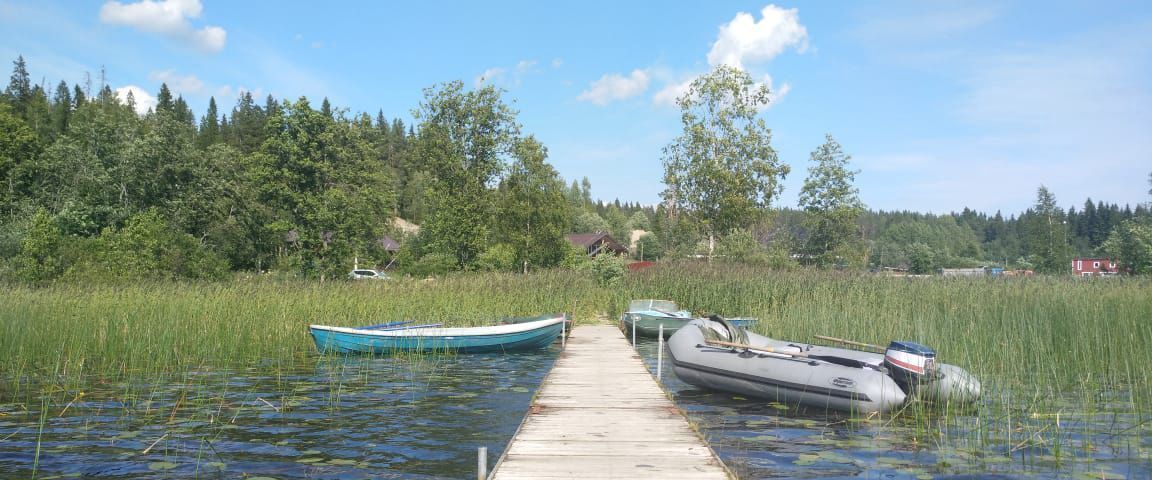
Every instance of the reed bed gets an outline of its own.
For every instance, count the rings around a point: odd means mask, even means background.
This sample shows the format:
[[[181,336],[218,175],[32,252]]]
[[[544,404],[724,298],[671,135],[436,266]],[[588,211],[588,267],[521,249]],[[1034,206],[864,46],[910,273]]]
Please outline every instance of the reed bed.
[[[1049,462],[1090,459],[1098,455],[1147,459],[1149,454],[1141,439],[1152,435],[1152,383],[1147,366],[1152,363],[1152,285],[1147,278],[1081,279],[1068,277],[1006,278],[892,278],[850,273],[774,272],[732,265],[673,264],[632,275],[618,292],[617,305],[628,297],[672,299],[699,314],[759,317],[758,332],[775,338],[817,343],[816,334],[881,345],[895,339],[916,341],[936,348],[939,361],[964,367],[982,381],[984,394],[979,406],[955,415],[941,414],[938,408],[913,403],[890,424],[910,428],[919,442],[981,454]]]
[[[270,375],[315,355],[306,325],[314,323],[348,326],[404,320],[460,326],[487,324],[498,318],[564,311],[584,323],[616,318],[631,298],[664,298],[698,313],[758,317],[760,334],[803,342],[825,335],[882,345],[893,339],[913,340],[936,348],[941,361],[966,368],[983,381],[986,395],[977,414],[953,417],[912,414],[909,423],[927,433],[958,427],[949,422],[966,421],[961,427],[970,436],[953,441],[1004,444],[1008,450],[1038,444],[1093,450],[1114,431],[1149,433],[1152,416],[1152,387],[1147,366],[1152,364],[1152,287],[1148,279],[1013,278],[1001,279],[888,278],[841,272],[779,272],[743,266],[689,262],[669,263],[627,275],[615,285],[604,287],[582,272],[553,271],[530,274],[466,274],[433,280],[311,282],[267,277],[241,277],[226,283],[145,283],[123,286],[57,285],[38,289],[18,287],[0,291],[0,401],[25,406],[52,405],[61,416],[91,382],[123,383],[125,405],[144,405],[164,381],[189,391],[174,396],[211,404],[214,389],[228,389],[226,379],[195,375],[215,369],[259,369]],[[294,386],[285,385],[279,397],[292,398]]]
[[[508,274],[466,275],[433,280],[311,282],[247,276],[228,283],[143,283],[124,286],[58,285],[39,289],[16,287],[0,292],[0,381],[0,395],[20,392],[24,383],[34,381],[65,385],[83,378],[140,377],[175,374],[207,366],[230,367],[258,364],[266,366],[295,362],[315,351],[306,329],[309,324],[352,326],[403,320],[459,326],[489,324],[499,317],[536,315],[547,312],[569,312],[578,318],[593,318],[611,296],[589,279],[558,271],[529,276]]]
[[[628,297],[670,298],[698,313],[759,317],[759,332],[778,338],[813,342],[813,335],[825,335],[884,345],[891,339],[913,340],[935,347],[941,358],[995,376],[1022,380],[1043,377],[1064,385],[1090,379],[1143,387],[1150,385],[1146,366],[1152,359],[1152,283],[1144,278],[1095,280],[1051,277],[1002,279],[890,278],[856,274],[797,272],[774,272],[734,266],[688,264],[644,271],[629,277],[617,294],[617,305],[622,305]]]

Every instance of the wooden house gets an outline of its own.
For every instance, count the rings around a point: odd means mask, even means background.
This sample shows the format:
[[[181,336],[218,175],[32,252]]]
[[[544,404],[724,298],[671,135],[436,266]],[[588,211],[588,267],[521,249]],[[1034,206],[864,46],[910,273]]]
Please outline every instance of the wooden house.
[[[593,257],[603,253],[609,253],[615,255],[627,254],[628,249],[616,241],[606,232],[596,232],[592,233],[587,233],[569,234],[565,236],[571,244],[584,249],[588,256]]]

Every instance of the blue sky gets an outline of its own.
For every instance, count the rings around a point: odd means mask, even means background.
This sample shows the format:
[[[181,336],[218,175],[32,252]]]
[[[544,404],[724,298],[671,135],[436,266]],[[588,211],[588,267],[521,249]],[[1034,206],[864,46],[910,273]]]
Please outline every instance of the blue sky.
[[[210,95],[228,112],[242,90],[284,99],[328,97],[334,106],[409,120],[426,87],[458,79],[473,87],[484,81],[504,88],[526,132],[537,136],[549,149],[550,161],[568,182],[588,176],[596,198],[656,204],[662,187],[661,149],[680,133],[679,113],[672,101],[688,81],[719,63],[742,65],[757,81],[768,83],[777,98],[763,114],[773,132],[773,145],[792,170],[776,206],[794,206],[813,151],[830,132],[851,156],[862,198],[869,208],[944,213],[965,208],[1016,215],[1034,203],[1037,186],[1047,185],[1062,206],[1080,208],[1086,198],[1124,205],[1147,202],[1152,159],[1152,2],[1006,1],[751,2],[747,1],[631,2],[588,0],[565,6],[550,2],[328,2],[175,0],[125,1],[0,0],[0,59],[11,61],[23,54],[35,82],[84,84],[87,74],[96,82],[103,66],[109,85],[146,104],[164,81],[202,115]]]

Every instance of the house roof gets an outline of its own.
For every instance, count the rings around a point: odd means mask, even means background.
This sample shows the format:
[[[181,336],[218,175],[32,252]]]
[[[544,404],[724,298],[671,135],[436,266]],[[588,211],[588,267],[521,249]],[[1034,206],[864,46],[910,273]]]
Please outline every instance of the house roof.
[[[566,235],[567,240],[574,245],[587,249],[600,245],[604,248],[620,253],[627,252],[626,248],[617,242],[606,232],[595,232],[593,233],[579,233]]]

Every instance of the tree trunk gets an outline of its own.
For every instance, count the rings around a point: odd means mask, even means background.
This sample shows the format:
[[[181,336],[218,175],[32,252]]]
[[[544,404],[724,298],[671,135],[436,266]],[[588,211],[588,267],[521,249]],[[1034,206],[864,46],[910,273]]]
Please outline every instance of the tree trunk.
[[[714,256],[714,252],[715,242],[714,233],[710,231],[708,235],[708,261],[710,264]]]

